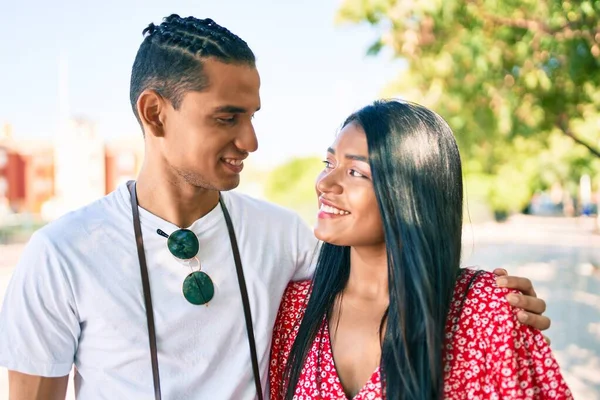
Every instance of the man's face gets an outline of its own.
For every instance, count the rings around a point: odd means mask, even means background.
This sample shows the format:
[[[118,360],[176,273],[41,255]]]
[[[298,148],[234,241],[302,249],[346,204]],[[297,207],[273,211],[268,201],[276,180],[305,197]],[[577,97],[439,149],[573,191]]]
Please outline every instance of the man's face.
[[[203,62],[202,72],[208,80],[208,87],[200,92],[192,91],[185,94],[178,110],[174,109],[169,105],[163,127],[164,131],[160,146],[161,155],[169,166],[188,183],[194,186],[214,190],[230,190],[238,186],[244,159],[258,148],[257,139],[252,121],[254,113],[260,109],[260,77],[255,67],[245,65],[227,64],[212,59],[208,59]]]

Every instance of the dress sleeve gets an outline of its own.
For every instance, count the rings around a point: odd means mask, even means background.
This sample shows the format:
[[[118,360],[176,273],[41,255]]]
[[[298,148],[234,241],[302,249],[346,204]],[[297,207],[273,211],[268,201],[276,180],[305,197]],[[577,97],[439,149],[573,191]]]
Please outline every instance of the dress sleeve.
[[[539,400],[552,399],[572,399],[572,395],[560,371],[558,364],[554,358],[551,350],[540,331],[520,323],[516,315],[519,310],[512,307],[505,301],[504,296],[510,292],[507,290],[497,290],[499,306],[495,310],[490,322],[493,327],[492,333],[489,337],[491,369],[501,399],[535,399]]]
[[[310,281],[302,281],[300,282],[293,282],[289,284],[284,293],[282,301],[280,305],[274,328],[271,347],[271,353],[269,370],[270,398],[271,400],[283,398],[283,377],[291,348],[293,344],[303,315],[310,286]]]

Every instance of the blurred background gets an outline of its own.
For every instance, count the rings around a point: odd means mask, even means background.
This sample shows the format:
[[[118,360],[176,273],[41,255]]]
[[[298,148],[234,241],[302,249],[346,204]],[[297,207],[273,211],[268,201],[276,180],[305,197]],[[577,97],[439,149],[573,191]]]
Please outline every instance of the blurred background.
[[[539,295],[547,301],[553,324],[547,334],[576,399],[600,399],[600,142],[600,1],[513,0],[504,2],[484,0],[306,0],[302,2],[258,0],[184,1],[126,1],[80,2],[72,0],[49,1],[0,1],[0,273],[0,303],[14,267],[31,233],[45,224],[114,190],[121,183],[135,177],[143,159],[143,139],[129,104],[129,72],[145,27],[172,13],[212,18],[246,40],[257,56],[262,80],[262,109],[254,120],[261,148],[247,161],[239,191],[293,208],[311,225],[316,217],[314,181],[327,148],[347,114],[378,97],[401,97],[432,107],[450,123],[461,147],[466,193],[463,264],[490,270],[498,266],[531,279]],[[7,373],[0,369],[0,400],[6,399]]]

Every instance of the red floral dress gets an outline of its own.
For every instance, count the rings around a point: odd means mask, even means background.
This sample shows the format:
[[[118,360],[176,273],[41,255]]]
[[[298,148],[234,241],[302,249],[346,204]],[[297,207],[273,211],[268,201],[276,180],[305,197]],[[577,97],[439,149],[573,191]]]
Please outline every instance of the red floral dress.
[[[444,398],[449,400],[464,399],[572,399],[571,393],[560,372],[559,367],[543,337],[539,331],[519,323],[516,317],[517,310],[509,305],[504,296],[511,290],[496,287],[494,274],[466,269],[457,282],[446,326],[445,352],[443,356],[444,374]],[[279,389],[289,353],[305,310],[311,281],[291,282],[286,290],[277,318],[273,336],[270,367],[270,388],[271,400],[280,399]],[[347,399],[343,389],[334,363],[328,325],[325,319],[310,350],[296,388],[294,398],[300,400],[318,399],[331,400]],[[368,381],[353,400],[370,400],[382,398],[380,375],[378,367]]]

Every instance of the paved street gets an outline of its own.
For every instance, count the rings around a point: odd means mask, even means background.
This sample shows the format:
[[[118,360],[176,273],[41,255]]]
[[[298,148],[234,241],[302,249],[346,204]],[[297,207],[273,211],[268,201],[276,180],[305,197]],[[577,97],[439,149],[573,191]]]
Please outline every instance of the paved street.
[[[546,300],[548,305],[547,315],[552,318],[553,324],[547,335],[552,339],[552,348],[570,387],[573,391],[576,399],[587,400],[600,400],[600,234],[593,234],[593,221],[578,219],[540,218],[518,216],[502,226],[494,223],[465,227],[463,265],[478,265],[483,269],[490,270],[496,267],[504,267],[512,274],[527,276],[533,281],[538,294]],[[2,297],[14,265],[23,246],[0,246],[0,293]],[[0,369],[0,400],[6,400],[6,372]]]

